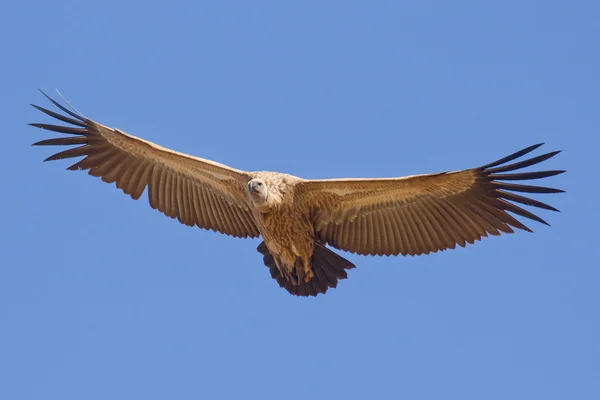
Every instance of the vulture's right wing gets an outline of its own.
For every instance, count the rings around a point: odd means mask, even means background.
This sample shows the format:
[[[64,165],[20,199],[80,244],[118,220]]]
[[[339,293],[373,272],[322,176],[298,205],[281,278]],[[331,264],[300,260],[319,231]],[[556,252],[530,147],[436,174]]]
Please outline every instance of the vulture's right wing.
[[[51,102],[71,117],[33,105],[35,108],[59,120],[75,126],[67,126],[35,123],[31,126],[66,134],[70,136],[40,141],[33,145],[80,145],[50,156],[47,161],[78,157],[85,157],[67,169],[72,170],[89,170],[90,175],[99,177],[106,183],[116,182],[116,186],[134,199],[138,200],[147,186],[150,205],[172,218],[177,218],[181,223],[191,226],[195,225],[237,237],[258,237],[259,233],[249,209],[246,188],[247,183],[252,177],[248,173],[217,163],[166,149],[155,144],[102,125],[68,109],[46,95]]]

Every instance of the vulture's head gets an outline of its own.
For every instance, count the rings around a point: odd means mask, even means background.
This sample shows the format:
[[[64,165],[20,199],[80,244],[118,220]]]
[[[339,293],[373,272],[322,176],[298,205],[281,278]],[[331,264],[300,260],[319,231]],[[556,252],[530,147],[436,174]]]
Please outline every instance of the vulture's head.
[[[268,193],[268,189],[266,184],[263,180],[256,178],[258,179],[253,179],[248,182],[248,192],[252,201],[254,205],[258,207],[263,206],[267,204]]]

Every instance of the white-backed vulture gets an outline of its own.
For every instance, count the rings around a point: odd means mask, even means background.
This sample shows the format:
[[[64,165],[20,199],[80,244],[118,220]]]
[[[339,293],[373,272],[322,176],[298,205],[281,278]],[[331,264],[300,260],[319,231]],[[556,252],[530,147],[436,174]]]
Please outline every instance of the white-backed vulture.
[[[111,183],[137,201],[147,188],[150,206],[186,225],[208,229],[240,238],[264,238],[258,249],[273,278],[293,295],[315,296],[337,286],[338,280],[347,278],[347,270],[355,267],[351,263],[325,246],[363,255],[422,255],[471,244],[487,236],[513,232],[513,228],[531,231],[511,214],[546,224],[544,220],[514,203],[556,211],[551,205],[514,193],[558,193],[562,190],[510,182],[540,179],[560,174],[562,170],[515,172],[553,157],[558,151],[548,153],[520,161],[514,161],[541,146],[536,144],[489,164],[466,170],[384,179],[354,179],[308,180],[277,172],[245,172],[214,162],[173,151],[98,123],[46,96],[64,115],[34,105],[40,111],[69,125],[31,124],[36,127],[65,134],[63,137],[39,141],[35,145],[73,145],[77,146],[50,156],[45,161],[83,157],[68,170],[88,170],[89,174]]]

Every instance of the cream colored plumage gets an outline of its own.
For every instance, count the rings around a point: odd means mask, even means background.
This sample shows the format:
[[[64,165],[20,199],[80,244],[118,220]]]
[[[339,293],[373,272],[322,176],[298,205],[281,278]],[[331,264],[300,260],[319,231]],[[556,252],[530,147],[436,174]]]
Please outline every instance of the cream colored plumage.
[[[211,161],[176,152],[100,124],[70,110],[46,96],[69,117],[34,105],[40,111],[72,126],[37,124],[33,126],[70,135],[65,137],[40,141],[34,145],[80,145],[51,156],[46,161],[77,157],[85,157],[67,169],[74,170],[89,170],[89,174],[115,185],[134,199],[139,199],[147,187],[150,206],[187,225],[199,227],[242,238],[262,236],[264,240],[258,248],[273,278],[292,294],[306,296],[325,292],[347,276],[346,270],[354,268],[352,263],[329,250],[326,246],[365,255],[418,255],[463,246],[487,236],[513,232],[513,228],[531,231],[508,212],[546,224],[541,218],[513,203],[518,203],[554,211],[558,210],[542,202],[513,193],[559,193],[558,189],[501,182],[538,179],[560,174],[565,171],[512,172],[541,162],[558,154],[553,152],[511,164],[506,164],[538,148],[541,144],[532,146],[485,166],[466,170],[388,179],[355,179],[309,180],[274,172],[245,172]]]

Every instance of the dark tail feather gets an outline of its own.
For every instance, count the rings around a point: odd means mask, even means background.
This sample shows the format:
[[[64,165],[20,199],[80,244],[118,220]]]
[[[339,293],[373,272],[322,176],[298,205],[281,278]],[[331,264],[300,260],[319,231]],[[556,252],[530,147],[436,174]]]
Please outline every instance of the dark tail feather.
[[[312,259],[312,268],[315,276],[307,283],[300,279],[296,279],[299,283],[295,284],[286,277],[282,275],[276,265],[273,257],[270,253],[264,241],[257,247],[257,251],[263,255],[264,264],[269,267],[272,278],[276,280],[281,287],[286,289],[289,293],[299,296],[315,296],[321,293],[326,293],[330,287],[336,287],[339,280],[347,278],[347,269],[355,268],[355,265],[327,248],[323,245],[316,242]]]

